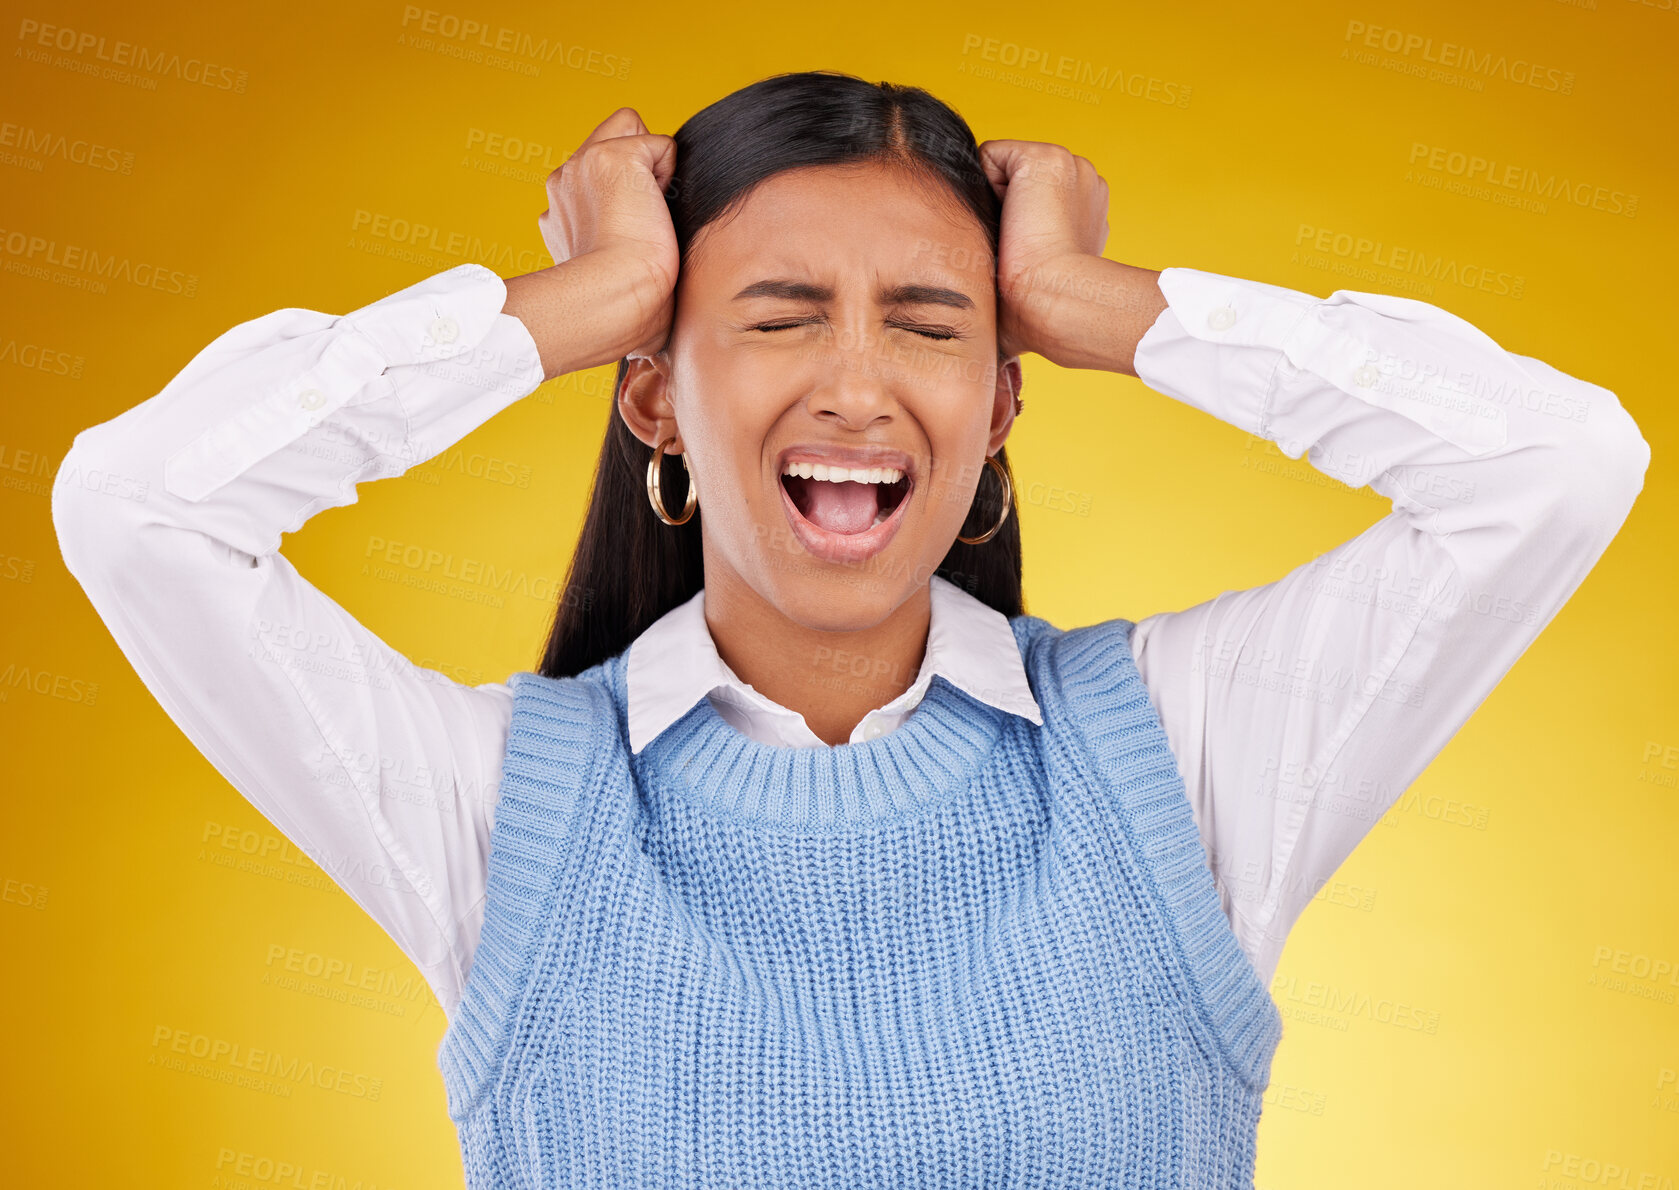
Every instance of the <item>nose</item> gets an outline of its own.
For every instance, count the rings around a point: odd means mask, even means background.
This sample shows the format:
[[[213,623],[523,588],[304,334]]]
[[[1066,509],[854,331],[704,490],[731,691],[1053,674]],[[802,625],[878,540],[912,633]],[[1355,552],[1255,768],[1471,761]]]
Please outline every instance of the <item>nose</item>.
[[[867,335],[860,333],[835,335],[813,351],[807,409],[813,417],[854,429],[863,429],[884,418],[890,419],[899,407],[891,370],[882,366]]]

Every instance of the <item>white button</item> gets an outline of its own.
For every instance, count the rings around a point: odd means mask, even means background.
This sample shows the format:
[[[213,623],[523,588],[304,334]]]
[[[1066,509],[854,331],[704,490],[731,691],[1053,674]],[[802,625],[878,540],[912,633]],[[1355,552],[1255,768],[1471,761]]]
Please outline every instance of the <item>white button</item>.
[[[869,739],[877,738],[881,735],[883,730],[878,721],[871,723],[865,730],[865,737]]]
[[[301,392],[298,397],[298,405],[305,410],[314,410],[322,408],[326,402],[325,394],[319,389],[311,388]]]
[[[1228,306],[1223,306],[1210,311],[1207,320],[1208,325],[1212,330],[1221,331],[1227,329],[1234,324],[1237,319],[1237,315],[1234,309]]]
[[[1378,381],[1379,374],[1376,368],[1368,363],[1355,370],[1353,377],[1354,383],[1361,387],[1371,387]]]
[[[430,334],[433,341],[437,343],[451,343],[458,337],[459,329],[458,323],[452,318],[446,316],[435,319],[430,326]]]

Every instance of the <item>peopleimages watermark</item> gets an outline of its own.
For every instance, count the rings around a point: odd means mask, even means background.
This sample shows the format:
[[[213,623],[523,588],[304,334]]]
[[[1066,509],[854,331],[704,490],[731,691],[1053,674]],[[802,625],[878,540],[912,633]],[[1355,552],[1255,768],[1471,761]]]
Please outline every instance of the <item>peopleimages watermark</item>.
[[[1631,218],[1637,215],[1640,196],[1607,186],[1467,152],[1413,141],[1407,162],[1419,176],[1437,175],[1446,183],[1461,183],[1466,196],[1486,198],[1497,203],[1545,211],[1544,201],[1561,201],[1585,209]],[[1414,171],[1407,170],[1407,181]]]
[[[17,57],[154,90],[159,77],[168,77],[213,89],[244,93],[249,73],[199,58],[74,29],[23,17],[16,37],[21,44]],[[57,51],[59,58],[42,51]]]
[[[10,660],[0,671],[0,702],[10,701],[10,691],[22,690],[61,701],[88,706],[95,705],[100,687],[99,683],[47,668]]]
[[[408,5],[404,7],[398,44],[533,77],[540,76],[542,66],[555,63],[580,72],[627,80],[631,63],[630,57],[499,25],[495,25],[470,17]]]
[[[1521,298],[1525,290],[1526,277],[1494,269],[1482,264],[1460,261],[1441,253],[1436,254],[1367,237],[1302,223],[1297,226],[1293,263],[1313,264],[1311,260],[1301,258],[1300,249],[1304,247],[1326,254],[1355,267],[1385,270],[1434,282],[1443,282],[1514,298]]]
[[[1555,1149],[1546,1151],[1541,1170],[1540,1190],[1575,1190],[1586,1187],[1601,1187],[1607,1190],[1673,1190],[1674,1184],[1672,1178],[1652,1170],[1641,1170],[1628,1165]]]
[[[1679,957],[1637,952],[1605,945],[1595,946],[1590,971],[1585,982],[1589,985],[1669,1005],[1679,1002]]]
[[[152,1032],[152,1064],[287,1097],[294,1086],[309,1086],[375,1102],[381,1097],[384,1079],[338,1065],[282,1052],[159,1022]],[[195,1064],[169,1059],[174,1057],[196,1059]]]
[[[540,183],[564,162],[564,149],[554,144],[471,126],[467,132],[465,152],[459,163],[462,167],[525,184]]]
[[[49,891],[46,886],[7,877],[0,887],[0,901],[23,908],[40,911],[47,907]]]
[[[1642,751],[1643,766],[1640,770],[1638,780],[1669,788],[1679,788],[1679,746],[1647,739]],[[1652,762],[1657,768],[1651,768]]]
[[[41,172],[46,161],[57,160],[104,172],[132,174],[135,152],[115,148],[83,137],[6,121],[0,123],[0,164],[16,165],[34,172]]]
[[[1332,1019],[1328,1021],[1312,1020],[1345,1031],[1345,1020],[1361,1018],[1375,1024],[1389,1025],[1403,1030],[1431,1035],[1438,1035],[1441,1019],[1440,1012],[1386,996],[1374,995],[1361,989],[1349,988],[1326,982],[1279,974],[1273,978],[1270,987],[1273,998],[1285,1009],[1294,1004],[1319,1009]]]
[[[38,565],[35,559],[21,557],[0,551],[0,581],[10,581],[25,584],[32,583]]]
[[[380,1190],[380,1183],[374,1179],[348,1176],[336,1170],[308,1164],[302,1161],[279,1158],[222,1145],[218,1148],[214,1164],[215,1173],[211,1185],[227,1190],[253,1190],[257,1187],[270,1187],[277,1190]],[[385,1190],[391,1190],[387,1182]]]
[[[546,603],[559,597],[564,587],[564,581],[522,569],[410,542],[392,541],[376,535],[368,537],[361,574],[393,582],[408,579],[402,584],[440,593],[454,593],[461,597],[470,596],[483,603],[520,594]],[[462,583],[479,589],[468,593]]]
[[[82,378],[85,360],[81,355],[73,355],[67,350],[36,343],[21,342],[13,338],[0,338],[0,364],[7,364],[52,375],[62,376],[78,380]]]
[[[1562,95],[1571,95],[1575,77],[1574,73],[1500,53],[1479,51],[1466,45],[1355,20],[1347,22],[1342,57],[1442,82],[1473,85],[1467,89],[1484,90],[1484,79],[1496,79]],[[1379,51],[1392,57],[1381,61],[1365,51]]]
[[[425,983],[413,973],[413,969],[397,970],[368,966],[359,962],[279,943],[271,943],[267,946],[261,983],[395,1016],[405,1016],[405,1005],[421,1002],[429,996]]]
[[[443,259],[481,264],[505,275],[515,275],[537,271],[551,263],[544,252],[485,240],[475,233],[447,230],[424,222],[396,217],[357,208],[352,217],[351,236],[347,246],[380,255],[423,263]]]
[[[55,280],[61,276],[83,282],[77,287],[94,288],[103,294],[106,281],[122,281],[168,294],[190,298],[197,295],[199,276],[126,256],[106,254],[95,248],[73,243],[60,244],[58,240],[13,229],[0,229],[0,251],[6,258],[2,271]]]
[[[1025,44],[969,32],[964,35],[959,71],[977,77],[1010,83],[1027,89],[1091,104],[1100,103],[1103,94],[1117,90],[1130,97],[1179,109],[1189,106],[1193,88],[1187,84],[1113,66]]]

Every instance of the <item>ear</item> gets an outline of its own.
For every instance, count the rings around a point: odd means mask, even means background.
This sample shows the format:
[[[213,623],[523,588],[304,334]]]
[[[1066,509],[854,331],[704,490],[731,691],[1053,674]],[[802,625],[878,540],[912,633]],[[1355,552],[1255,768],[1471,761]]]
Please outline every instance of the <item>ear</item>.
[[[670,398],[670,369],[668,357],[661,351],[653,355],[629,359],[626,374],[617,396],[617,410],[633,434],[650,448],[670,437],[678,434],[674,406]],[[679,437],[666,448],[669,455],[680,455],[685,448]]]
[[[999,361],[991,422],[991,434],[987,448],[987,454],[994,454],[1003,445],[1011,430],[1016,414],[1016,396],[1020,393],[1023,382],[1023,377],[1018,356],[1012,356]]]

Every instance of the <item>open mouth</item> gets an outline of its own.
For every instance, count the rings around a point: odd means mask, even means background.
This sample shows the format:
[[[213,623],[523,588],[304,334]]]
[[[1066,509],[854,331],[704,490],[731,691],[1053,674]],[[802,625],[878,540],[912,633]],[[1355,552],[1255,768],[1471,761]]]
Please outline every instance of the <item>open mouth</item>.
[[[851,469],[806,463],[788,463],[780,479],[799,514],[814,525],[828,532],[845,535],[859,534],[885,522],[908,495],[910,484],[908,476],[898,469],[884,467]]]
[[[810,554],[832,563],[856,563],[865,561],[887,548],[904,521],[915,482],[903,469],[886,466],[852,468],[805,461],[786,462],[780,479],[785,510],[794,535]]]

